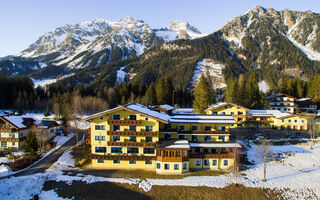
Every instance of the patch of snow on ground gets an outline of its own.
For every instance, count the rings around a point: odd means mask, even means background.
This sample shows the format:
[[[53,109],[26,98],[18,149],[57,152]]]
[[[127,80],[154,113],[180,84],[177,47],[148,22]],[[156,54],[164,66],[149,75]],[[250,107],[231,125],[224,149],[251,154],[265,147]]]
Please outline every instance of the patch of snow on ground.
[[[159,29],[161,30],[156,31],[156,36],[160,37],[161,38],[166,42],[168,42],[178,39],[178,35],[176,31],[168,30],[164,29],[164,30]]]
[[[69,200],[69,198],[65,198],[59,197],[55,191],[53,190],[50,190],[46,191],[42,191],[40,195],[39,194],[39,199],[48,200]]]
[[[11,169],[8,165],[4,164],[1,164],[0,167],[0,177],[9,175],[11,173]]]
[[[194,69],[194,74],[191,80],[191,84],[195,87],[196,85],[199,81],[202,74],[206,75],[209,71],[210,78],[213,79],[213,85],[215,89],[220,88],[224,88],[227,86],[224,81],[224,77],[223,76],[222,71],[225,67],[224,65],[214,62],[214,60],[210,59],[203,59],[199,61],[198,61]]]
[[[263,80],[258,83],[259,87],[259,90],[264,93],[268,92],[270,88],[269,87],[267,83]]]
[[[117,70],[116,81],[121,84],[121,83],[125,81],[125,79],[127,76],[127,72],[124,71],[125,67],[126,66],[124,66],[119,69],[121,70]]]
[[[50,84],[54,83],[58,80],[60,80],[74,75],[74,73],[70,74],[68,74],[61,77],[62,78],[46,79],[40,80],[32,79],[35,88],[39,86],[43,87]]]
[[[0,157],[0,164],[9,164],[10,160],[6,157]]]
[[[50,170],[64,170],[75,169],[75,162],[72,155],[71,154],[71,149],[62,154],[59,158],[49,169]]]

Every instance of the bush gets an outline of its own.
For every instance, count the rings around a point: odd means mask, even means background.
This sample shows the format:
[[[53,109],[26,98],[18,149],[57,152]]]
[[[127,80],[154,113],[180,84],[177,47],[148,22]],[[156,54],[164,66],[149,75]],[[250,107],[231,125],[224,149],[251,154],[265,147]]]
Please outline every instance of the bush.
[[[15,171],[23,169],[27,167],[33,163],[40,158],[40,155],[24,155],[24,157],[15,161],[15,162],[10,163],[9,165],[13,172],[14,171]]]

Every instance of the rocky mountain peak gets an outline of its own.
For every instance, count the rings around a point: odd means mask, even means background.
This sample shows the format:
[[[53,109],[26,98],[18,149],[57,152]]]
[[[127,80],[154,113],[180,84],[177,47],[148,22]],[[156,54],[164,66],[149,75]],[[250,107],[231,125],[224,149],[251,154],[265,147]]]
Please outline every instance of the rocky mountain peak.
[[[171,22],[168,28],[169,30],[180,31],[191,31],[195,33],[201,34],[201,33],[196,27],[192,26],[187,22],[175,20]]]

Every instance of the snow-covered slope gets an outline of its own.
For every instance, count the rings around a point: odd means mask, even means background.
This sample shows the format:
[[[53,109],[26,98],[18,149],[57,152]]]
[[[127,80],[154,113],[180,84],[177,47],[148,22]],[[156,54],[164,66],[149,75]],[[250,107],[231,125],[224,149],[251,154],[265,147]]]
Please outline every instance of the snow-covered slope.
[[[258,83],[259,86],[259,90],[264,93],[268,92],[270,89],[267,83],[263,80]]]
[[[191,39],[201,37],[205,35],[200,33],[199,30],[192,26],[188,23],[175,21],[170,24],[169,28],[152,29],[144,21],[135,19],[130,17],[127,17],[114,22],[103,19],[97,19],[90,21],[83,22],[73,25],[66,25],[57,28],[43,35],[35,42],[17,56],[32,58],[39,60],[46,64],[50,63],[56,66],[62,66],[70,68],[84,68],[90,66],[97,66],[101,64],[105,64],[111,61],[123,60],[131,57],[138,56],[155,44],[158,44],[182,38],[187,39]]]
[[[224,88],[228,85],[225,84],[224,76],[223,78],[222,70],[226,67],[222,64],[220,64],[211,59],[203,59],[199,61],[198,61],[194,69],[194,73],[192,79],[191,78],[191,83],[192,87],[195,87],[199,80],[202,74],[206,75],[209,74],[213,86],[215,88],[213,89]]]

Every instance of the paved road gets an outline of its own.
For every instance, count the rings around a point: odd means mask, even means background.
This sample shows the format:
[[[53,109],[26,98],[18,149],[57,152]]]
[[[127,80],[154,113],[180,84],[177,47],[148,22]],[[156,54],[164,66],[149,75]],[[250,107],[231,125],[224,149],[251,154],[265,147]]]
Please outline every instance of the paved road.
[[[54,152],[49,155],[42,160],[40,161],[30,168],[18,173],[4,177],[1,177],[0,179],[2,179],[12,176],[18,177],[16,176],[22,176],[29,175],[37,173],[42,173],[58,160],[59,157],[67,150],[71,147],[76,144],[76,137],[74,136],[65,143],[58,149]],[[79,140],[83,139],[82,138],[83,133],[79,133]]]
[[[57,150],[49,155],[45,158],[30,168],[28,169],[13,175],[14,176],[21,176],[30,175],[36,173],[40,173],[45,172],[45,170],[49,168],[55,161],[57,161],[60,156],[67,150],[75,144],[76,144],[76,138],[74,135],[71,139],[64,144]]]

